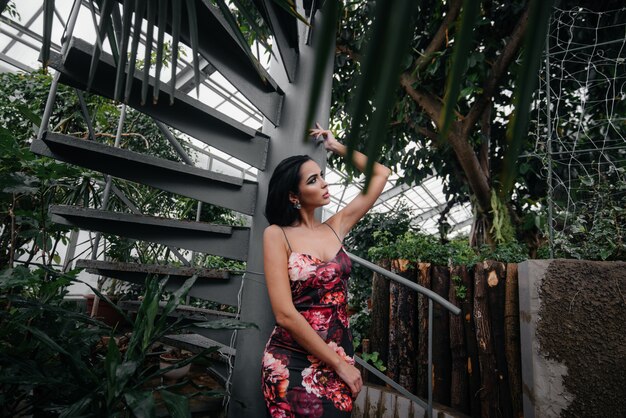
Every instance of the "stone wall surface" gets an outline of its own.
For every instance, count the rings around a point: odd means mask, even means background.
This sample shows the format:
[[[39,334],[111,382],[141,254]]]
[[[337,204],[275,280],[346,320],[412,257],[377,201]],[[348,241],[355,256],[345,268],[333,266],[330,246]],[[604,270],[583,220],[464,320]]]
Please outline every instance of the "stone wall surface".
[[[626,417],[626,262],[599,262],[572,260],[530,260],[519,265],[520,323],[523,377],[524,417]]]

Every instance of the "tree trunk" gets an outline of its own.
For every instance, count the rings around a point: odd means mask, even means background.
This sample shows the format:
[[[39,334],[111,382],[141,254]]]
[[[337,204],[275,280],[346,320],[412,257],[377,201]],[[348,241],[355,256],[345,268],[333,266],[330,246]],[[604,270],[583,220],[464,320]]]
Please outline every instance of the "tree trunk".
[[[450,315],[450,344],[452,363],[450,406],[455,409],[467,414],[470,412],[469,403],[469,385],[467,365],[467,352],[465,342],[465,338],[463,313],[456,315]],[[467,297],[467,293],[464,298],[457,296],[458,291],[462,285],[462,278],[464,267],[460,266],[450,267],[450,274],[451,280],[448,300],[455,305],[461,307]]]
[[[519,294],[518,285],[517,264],[507,263],[505,294],[504,322],[505,342],[505,351],[509,374],[509,379],[511,390],[511,396],[513,413],[513,417],[518,418],[523,418],[522,397],[522,387],[521,364],[519,320]]]
[[[493,345],[492,336],[489,318],[490,318],[489,309],[487,301],[487,278],[485,272],[485,266],[481,263],[477,263],[474,276],[474,317],[478,347],[479,360],[482,386],[480,391],[481,407],[481,416],[484,418],[491,418],[498,417],[498,398],[495,356],[493,352]]]
[[[433,359],[433,400],[444,405],[450,405],[451,362],[449,317],[449,311],[439,304],[434,303],[433,310],[433,343],[432,347]],[[448,296],[450,279],[449,274],[449,270],[447,266],[433,266],[431,270],[432,286],[433,291],[445,298]]]
[[[398,291],[398,303],[397,307],[398,317],[398,334],[403,339],[402,343],[398,344],[398,374],[399,378],[398,383],[412,393],[416,392],[417,380],[417,292],[401,284]],[[408,260],[402,260],[397,262],[396,273],[412,282],[417,282],[415,265],[408,262]]]
[[[371,319],[370,330],[370,352],[379,352],[379,357],[385,366],[388,366],[389,323],[390,315],[389,296],[389,279],[374,272],[372,279]],[[390,270],[390,260],[383,260],[378,263],[383,269]],[[376,384],[384,384],[381,380],[370,374],[369,381]]]
[[[486,268],[487,280],[487,287],[492,333],[497,369],[496,369],[499,398],[499,408],[500,416],[509,417],[513,416],[508,371],[505,353],[504,322],[504,307],[505,293],[506,269],[504,264],[500,262],[489,261]]]
[[[417,395],[422,398],[427,398],[427,391],[428,379],[431,378],[431,372],[428,368],[428,298],[420,294],[418,297],[418,352]],[[429,263],[418,263],[418,284],[423,287],[431,289],[430,270],[431,267]]]
[[[478,354],[478,349],[474,316],[474,282],[471,274],[465,267],[461,271],[461,279],[467,290],[467,296],[462,305],[462,311],[466,341],[467,353],[467,369],[469,378],[470,412],[472,417],[477,418],[481,417],[481,403],[480,399],[481,387],[481,378]]]

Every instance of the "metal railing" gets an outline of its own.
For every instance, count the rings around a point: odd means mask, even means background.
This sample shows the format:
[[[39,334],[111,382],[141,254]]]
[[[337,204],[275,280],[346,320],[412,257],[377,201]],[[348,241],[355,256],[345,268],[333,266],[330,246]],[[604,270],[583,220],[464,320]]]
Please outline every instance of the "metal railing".
[[[432,390],[433,380],[430,372],[432,369],[432,351],[433,301],[438,303],[454,315],[460,315],[461,309],[431,290],[410,281],[373,263],[348,252],[347,255],[352,261],[378,274],[416,291],[428,298],[428,373],[427,386],[428,400],[425,402],[363,360],[359,357],[355,356],[356,362],[404,396],[426,409],[428,418],[432,418],[433,414],[432,409]]]

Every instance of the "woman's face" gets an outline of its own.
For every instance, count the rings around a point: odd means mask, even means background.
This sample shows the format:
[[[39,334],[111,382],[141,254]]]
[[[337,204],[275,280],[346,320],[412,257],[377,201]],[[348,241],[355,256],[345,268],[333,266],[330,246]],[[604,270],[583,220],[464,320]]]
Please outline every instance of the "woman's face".
[[[298,200],[303,208],[306,207],[319,207],[330,203],[330,196],[328,190],[328,183],[324,180],[322,171],[318,164],[313,160],[309,160],[301,165],[300,169],[299,196],[291,196],[292,203],[296,200]]]

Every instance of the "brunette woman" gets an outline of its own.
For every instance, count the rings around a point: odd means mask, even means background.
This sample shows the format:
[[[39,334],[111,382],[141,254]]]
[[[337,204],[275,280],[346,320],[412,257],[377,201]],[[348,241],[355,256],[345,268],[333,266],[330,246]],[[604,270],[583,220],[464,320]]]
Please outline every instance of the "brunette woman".
[[[345,236],[373,205],[383,190],[391,170],[376,162],[367,192],[358,194],[350,203],[323,223],[315,218],[314,211],[330,202],[328,185],[318,164],[305,154],[287,158],[276,167],[269,184],[265,215],[270,224],[264,232],[264,269],[269,296],[277,324],[272,333],[266,346],[263,358],[262,386],[267,406],[271,417],[350,417],[353,400],[358,394],[363,384],[359,370],[354,366],[352,337],[350,332],[347,311],[347,292],[351,263],[342,245]],[[317,123],[317,128],[311,130],[312,136],[323,140],[325,149],[341,156],[346,156],[346,147],[337,141],[330,130],[324,130]],[[358,151],[353,153],[353,165],[362,172],[368,159]]]

